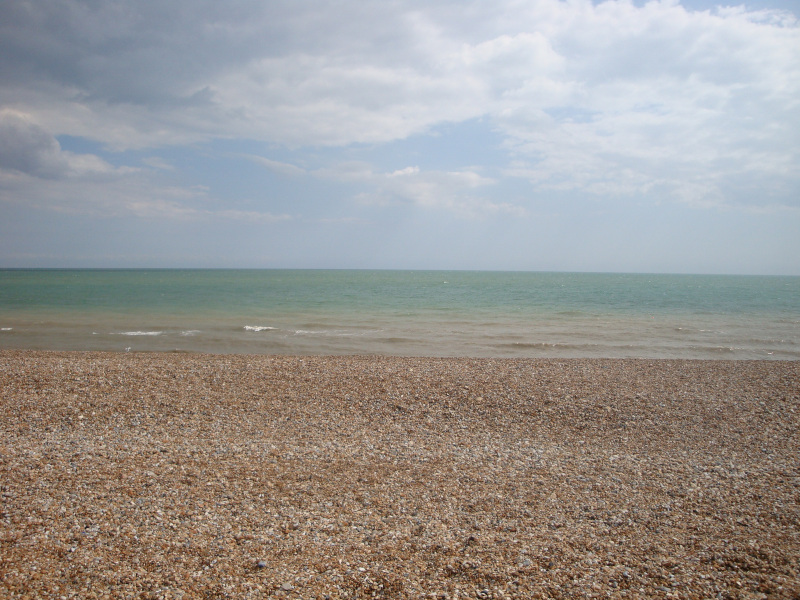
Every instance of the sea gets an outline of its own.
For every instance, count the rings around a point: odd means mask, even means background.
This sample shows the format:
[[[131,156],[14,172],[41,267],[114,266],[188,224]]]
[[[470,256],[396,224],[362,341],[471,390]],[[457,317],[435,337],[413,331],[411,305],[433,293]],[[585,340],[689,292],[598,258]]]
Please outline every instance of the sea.
[[[292,355],[378,355],[455,357],[484,357],[756,359],[800,360],[800,277],[587,273],[384,270],[70,270],[0,270],[0,349],[23,349],[137,352],[236,353]]]

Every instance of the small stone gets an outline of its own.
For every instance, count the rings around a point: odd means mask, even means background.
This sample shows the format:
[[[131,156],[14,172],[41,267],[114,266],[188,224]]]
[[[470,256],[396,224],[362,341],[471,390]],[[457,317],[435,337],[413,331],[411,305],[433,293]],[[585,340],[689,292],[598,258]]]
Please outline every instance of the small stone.
[[[224,587],[235,597],[329,600],[345,596],[465,598],[632,595],[679,599],[704,592],[737,598],[771,580],[777,595],[794,596],[780,557],[798,554],[780,528],[800,479],[788,473],[800,408],[800,372],[796,361],[609,361],[602,377],[596,361],[382,358],[203,357],[192,355],[11,354],[0,350],[0,462],[10,476],[0,478],[2,536],[15,550],[2,557],[3,586],[39,597],[48,589],[59,600],[103,595],[75,585],[70,598],[60,569],[45,569],[50,551],[60,553],[65,569],[88,583],[119,564],[117,596],[134,596],[145,586],[156,596],[178,600],[181,590],[165,586],[167,571],[190,599]],[[729,555],[764,571],[715,571]],[[167,414],[161,423],[142,428],[149,411]],[[723,528],[708,525],[713,514],[733,515]],[[666,427],[656,435],[643,416]],[[90,436],[78,424],[92,421],[94,429]],[[71,414],[73,428],[62,427],[64,414]],[[90,377],[76,389],[76,375]],[[694,556],[686,548],[704,548]]]

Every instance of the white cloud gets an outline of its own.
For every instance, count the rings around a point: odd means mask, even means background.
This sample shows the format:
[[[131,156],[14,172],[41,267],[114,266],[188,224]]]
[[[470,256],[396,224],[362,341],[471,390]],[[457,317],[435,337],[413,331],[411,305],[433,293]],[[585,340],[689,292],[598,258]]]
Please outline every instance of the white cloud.
[[[366,183],[374,180],[374,175],[371,165],[362,161],[344,161],[334,165],[313,170],[313,175],[321,179],[325,179],[334,181],[354,183]]]
[[[525,212],[522,208],[506,202],[496,202],[490,199],[489,195],[480,193],[482,188],[489,188],[497,182],[493,179],[480,174],[474,168],[455,171],[424,170],[415,164],[388,172],[376,172],[369,163],[357,161],[349,161],[309,172],[316,178],[344,184],[358,184],[362,190],[354,198],[358,203],[366,205],[410,205],[427,209],[443,209],[450,210],[462,216],[475,217],[501,212],[519,215]]]
[[[153,168],[161,170],[170,171],[176,170],[173,165],[162,159],[159,157],[153,156],[142,159],[142,163]]]
[[[386,173],[375,173],[365,170],[360,170],[360,180],[366,189],[357,196],[357,200],[364,204],[386,205],[391,204],[408,204],[427,209],[443,209],[450,210],[462,216],[471,218],[499,212],[513,213],[518,215],[524,212],[523,208],[507,203],[499,203],[480,193],[480,189],[494,185],[495,181],[472,170],[452,171],[423,171],[417,166],[411,166]],[[345,170],[344,181],[349,178]]]
[[[299,176],[306,173],[304,169],[288,163],[277,161],[254,155],[248,155],[247,158],[263,166],[273,173],[286,176]]]
[[[275,214],[267,212],[255,211],[227,210],[219,211],[204,211],[202,216],[215,218],[220,217],[228,219],[253,223],[272,223],[291,220],[293,217],[287,214]]]
[[[700,206],[723,203],[737,193],[724,185],[727,178],[749,172],[752,183],[747,195],[775,176],[783,177],[783,195],[798,187],[797,147],[800,88],[800,40],[797,27],[765,25],[761,16],[739,11],[720,15],[688,13],[677,3],[651,3],[640,9],[625,3],[605,3],[573,14],[572,28],[553,32],[553,46],[563,52],[567,68],[563,81],[575,81],[558,103],[542,103],[538,94],[516,94],[517,106],[509,106],[496,118],[518,160],[515,173],[529,178],[537,189],[572,189],[608,197],[660,191],[657,197],[676,199]]]
[[[31,112],[33,121],[10,126],[0,149],[0,160],[7,168],[41,178],[116,171],[97,157],[64,153],[50,133],[83,136],[119,149],[177,145],[217,138],[247,138],[295,148],[384,143],[425,132],[442,123],[483,117],[497,128],[515,162],[505,172],[528,179],[534,192],[570,190],[602,197],[648,193],[697,205],[746,204],[753,189],[765,189],[785,203],[798,190],[800,119],[800,31],[795,17],[786,11],[748,11],[740,7],[693,13],[674,1],[580,1],[384,3],[261,2],[242,0],[231,6],[179,1],[160,8],[112,0],[92,9],[77,0],[38,6],[14,0],[5,6],[6,24],[0,27],[0,105]],[[471,170],[440,172],[423,169],[407,179],[372,174],[371,167],[351,169],[340,164],[314,173],[366,183],[365,196],[405,198],[419,205],[460,206],[475,193]],[[264,167],[285,175],[302,175],[300,167],[258,157]]]
[[[400,177],[404,176],[415,175],[419,173],[419,166],[414,166],[412,167],[408,167],[400,169],[388,174],[389,177]]]

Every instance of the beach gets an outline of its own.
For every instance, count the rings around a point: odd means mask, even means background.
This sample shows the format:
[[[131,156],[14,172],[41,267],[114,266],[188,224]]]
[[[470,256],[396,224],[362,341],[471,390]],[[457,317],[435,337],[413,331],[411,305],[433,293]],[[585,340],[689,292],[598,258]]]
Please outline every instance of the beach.
[[[0,351],[0,598],[18,598],[800,598],[800,361],[428,358],[368,356],[297,356],[17,351]]]

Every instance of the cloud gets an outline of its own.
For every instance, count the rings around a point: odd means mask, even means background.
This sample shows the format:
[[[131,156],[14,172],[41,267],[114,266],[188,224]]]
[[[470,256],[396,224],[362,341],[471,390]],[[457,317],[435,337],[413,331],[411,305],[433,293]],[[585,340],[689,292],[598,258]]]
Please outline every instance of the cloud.
[[[30,115],[12,110],[1,110],[0,115],[0,170],[38,178],[53,179],[96,177],[116,173],[126,173],[136,170],[126,167],[117,169],[98,156],[90,154],[79,154],[63,151],[56,138],[33,120]]]
[[[163,170],[171,171],[175,169],[175,167],[166,161],[160,158],[161,157],[151,156],[142,159],[142,163],[153,168]]]
[[[0,11],[0,105],[30,112],[38,125],[22,120],[7,126],[0,160],[6,168],[38,177],[57,178],[71,171],[103,171],[103,163],[61,152],[51,133],[86,137],[118,150],[188,144],[219,138],[242,138],[295,149],[386,143],[429,132],[438,125],[484,117],[504,139],[510,160],[503,173],[529,181],[532,192],[569,191],[607,198],[645,193],[698,206],[748,204],[754,190],[768,190],[771,196],[796,196],[800,167],[797,152],[800,123],[800,27],[788,11],[752,11],[733,7],[691,12],[675,1],[577,1],[388,3],[237,0],[229,4],[180,0],[164,4],[67,0],[32,3],[9,0]],[[465,167],[441,172],[425,168],[407,180],[374,174],[372,167],[348,171],[347,178],[371,185],[363,197],[404,198],[417,205],[459,206],[475,193],[474,172]],[[285,175],[302,175],[300,167],[264,158],[252,158],[270,170]],[[317,176],[345,176],[341,161],[316,171]]]
[[[335,181],[353,183],[362,183],[374,181],[374,175],[372,166],[368,163],[363,161],[343,161],[331,166],[322,167],[314,170],[313,175],[321,179],[325,179]]]
[[[492,186],[496,181],[481,175],[473,170],[449,171],[423,171],[417,166],[409,166],[392,172],[376,173],[364,169],[357,171],[366,190],[358,194],[357,199],[360,203],[381,205],[396,204],[409,204],[426,209],[444,209],[452,211],[463,217],[479,217],[499,212],[504,212],[518,215],[524,213],[524,209],[509,203],[498,203],[480,193],[481,188]],[[351,171],[344,168],[341,178],[349,181]]]
[[[302,175],[306,173],[304,169],[288,163],[277,161],[254,155],[248,155],[247,158],[263,166],[272,172],[281,175],[294,177]]]
[[[95,154],[82,154],[64,151],[55,137],[26,114],[16,111],[0,110],[0,203],[13,204],[24,203],[35,208],[70,214],[110,217],[117,216],[133,216],[143,218],[194,219],[209,219],[218,218],[256,222],[273,222],[290,219],[289,215],[257,211],[245,211],[228,208],[211,208],[204,206],[209,200],[209,188],[202,186],[183,187],[165,184],[139,169],[128,167],[115,167]],[[155,156],[142,161],[161,170],[171,170],[171,166]]]
[[[275,214],[267,212],[255,211],[226,210],[220,211],[204,211],[203,216],[216,218],[219,217],[232,220],[245,221],[252,223],[272,223],[292,220],[293,216],[286,214]]]
[[[400,169],[388,174],[387,173],[388,177],[402,177],[414,175],[418,174],[420,170],[416,165],[412,167],[408,167]]]
[[[33,176],[47,178],[55,178],[65,175],[69,168],[66,158],[62,155],[59,143],[54,137],[29,119],[26,115],[12,111],[5,110],[0,113],[0,169],[17,172]]]
[[[517,174],[528,178],[536,189],[581,191],[607,197],[636,194],[675,199],[699,206],[743,202],[758,189],[789,195],[798,188],[798,100],[800,96],[799,41],[797,23],[785,13],[732,11],[689,13],[676,3],[652,2],[640,8],[627,3],[608,3],[572,14],[571,28],[557,28],[550,40],[564,58],[565,72],[553,81],[574,84],[561,86],[562,95],[551,102],[542,102],[539,90],[519,88],[496,121],[506,137],[507,148],[516,155]],[[748,184],[741,188],[742,174],[747,173]],[[773,187],[777,177],[782,183],[780,190]]]
[[[423,170],[418,166],[414,165],[387,172],[376,172],[369,163],[361,161],[349,161],[309,171],[284,162],[274,161],[251,155],[251,159],[267,167],[270,171],[291,176],[307,174],[317,179],[342,184],[357,184],[361,190],[354,198],[360,205],[411,205],[422,208],[451,210],[463,216],[475,217],[500,212],[510,212],[518,215],[525,211],[519,207],[508,203],[496,203],[479,193],[480,189],[492,186],[496,181],[480,174],[475,170],[466,169],[457,171]]]
[[[255,210],[242,210],[223,206],[202,186],[183,187],[167,185],[140,172],[127,171],[103,179],[74,177],[61,179],[0,177],[0,207],[22,204],[37,210],[84,217],[107,219],[139,219],[181,221],[217,221],[221,219],[254,223],[272,223],[291,219],[292,215]]]

